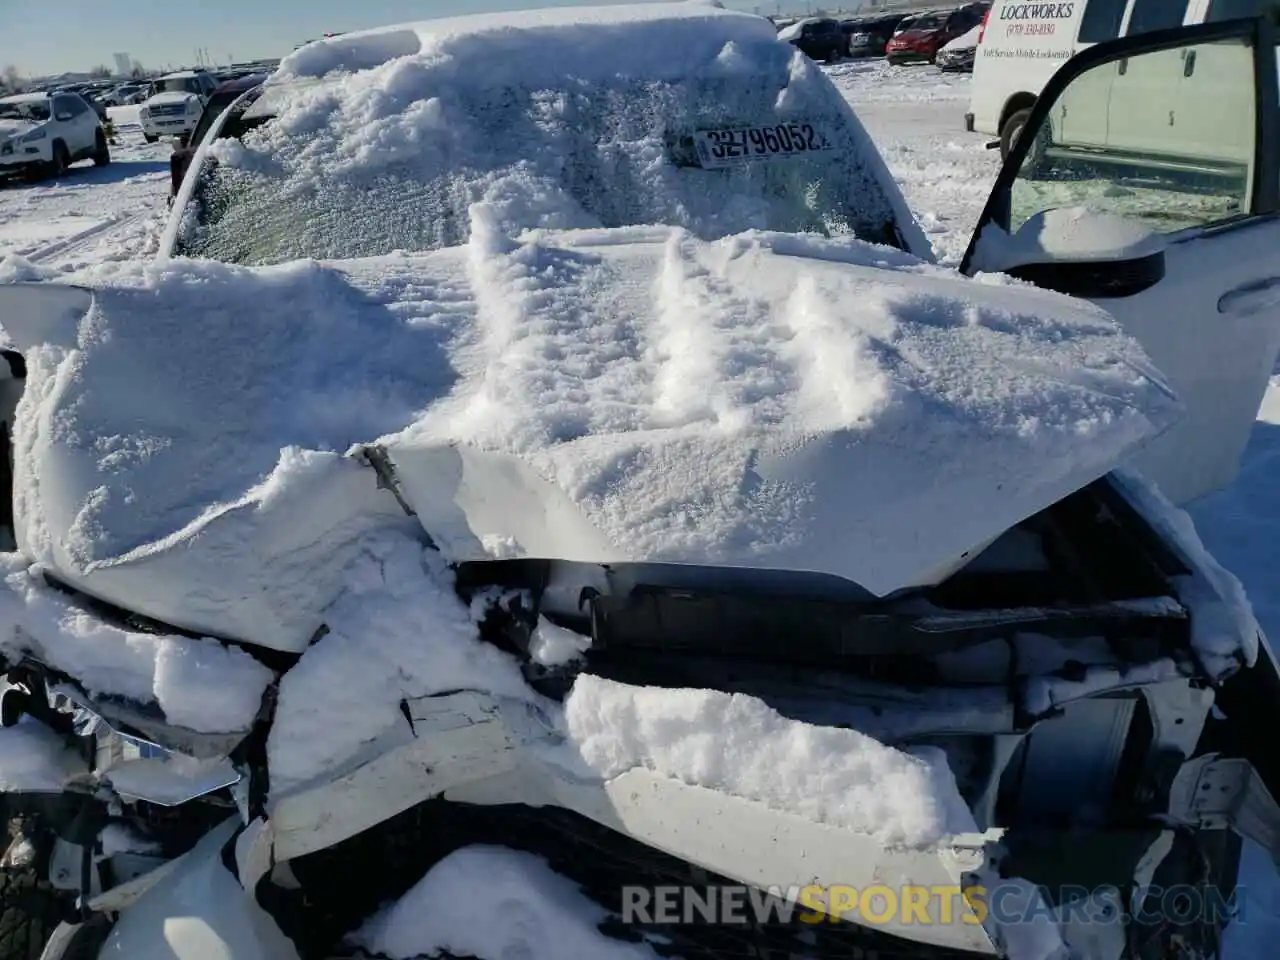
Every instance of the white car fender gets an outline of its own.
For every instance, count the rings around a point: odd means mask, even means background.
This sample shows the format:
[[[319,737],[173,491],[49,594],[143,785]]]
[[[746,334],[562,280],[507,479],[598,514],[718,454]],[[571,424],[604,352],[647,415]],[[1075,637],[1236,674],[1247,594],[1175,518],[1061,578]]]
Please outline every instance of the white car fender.
[[[300,960],[296,949],[223,861],[223,850],[242,824],[236,816],[209,833],[176,864],[163,883],[156,884],[123,913],[99,953],[99,958],[146,958],[150,960]]]

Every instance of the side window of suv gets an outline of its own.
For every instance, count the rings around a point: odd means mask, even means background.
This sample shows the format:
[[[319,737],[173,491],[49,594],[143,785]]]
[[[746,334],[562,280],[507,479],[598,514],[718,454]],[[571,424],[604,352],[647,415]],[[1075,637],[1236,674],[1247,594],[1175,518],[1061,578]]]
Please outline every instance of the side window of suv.
[[[76,102],[79,98],[67,96],[58,96],[53,100],[52,107],[54,117],[59,119],[69,117],[73,118],[79,115],[83,112],[83,108],[77,109]]]
[[[1088,0],[1081,21],[1078,36],[1079,43],[1096,43],[1118,38],[1128,0]]]
[[[1204,22],[1216,22],[1241,18],[1247,18],[1259,15],[1269,15],[1273,22],[1280,24],[1280,0],[1210,0]]]

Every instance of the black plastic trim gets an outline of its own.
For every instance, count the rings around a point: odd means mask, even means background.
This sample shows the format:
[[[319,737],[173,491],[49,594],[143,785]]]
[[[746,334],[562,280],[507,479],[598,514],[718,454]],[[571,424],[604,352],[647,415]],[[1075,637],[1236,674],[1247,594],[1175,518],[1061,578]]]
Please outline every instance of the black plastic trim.
[[[1014,278],[1027,281],[1047,290],[1084,298],[1122,298],[1135,295],[1152,287],[1166,276],[1166,259],[1162,250],[1146,257],[1120,261],[1034,263],[1008,269],[1006,273]]]

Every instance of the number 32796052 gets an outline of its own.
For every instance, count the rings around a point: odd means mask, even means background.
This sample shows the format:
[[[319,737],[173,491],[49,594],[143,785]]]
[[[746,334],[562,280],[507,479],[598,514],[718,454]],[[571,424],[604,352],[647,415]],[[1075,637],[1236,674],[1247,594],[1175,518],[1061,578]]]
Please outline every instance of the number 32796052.
[[[701,156],[715,164],[759,158],[831,150],[830,144],[822,132],[809,123],[792,123],[754,128],[703,131],[699,135],[706,150],[698,150]]]

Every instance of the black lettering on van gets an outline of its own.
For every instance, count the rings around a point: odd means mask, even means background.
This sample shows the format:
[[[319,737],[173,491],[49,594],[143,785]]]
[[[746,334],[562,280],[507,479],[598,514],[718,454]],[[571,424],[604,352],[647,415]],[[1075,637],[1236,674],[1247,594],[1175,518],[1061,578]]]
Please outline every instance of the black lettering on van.
[[[1053,19],[1068,19],[1072,17],[1074,12],[1075,0],[1065,0],[1065,2],[1028,2],[1012,4],[1006,4],[1001,10],[999,19],[1004,20],[1030,20]]]

